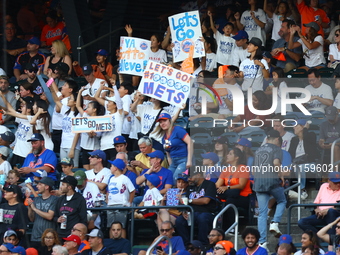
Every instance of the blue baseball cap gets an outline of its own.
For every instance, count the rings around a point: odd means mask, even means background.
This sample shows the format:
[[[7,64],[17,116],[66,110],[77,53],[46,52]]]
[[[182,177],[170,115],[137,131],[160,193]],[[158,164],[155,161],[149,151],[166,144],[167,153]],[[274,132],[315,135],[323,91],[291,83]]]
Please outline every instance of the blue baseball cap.
[[[291,236],[287,234],[283,234],[282,236],[281,234],[279,241],[279,245],[283,244],[284,243],[289,244],[293,243],[291,242],[293,241]]]
[[[208,159],[212,160],[215,165],[218,161],[219,163],[219,158],[217,154],[213,152],[207,152],[209,153],[201,154],[201,155],[203,159]]]
[[[126,165],[124,161],[121,159],[116,159],[113,161],[108,160],[108,162],[116,167],[120,170],[121,170],[121,171],[125,169]]]
[[[158,187],[160,185],[161,181],[159,177],[157,175],[153,174],[149,175],[150,174],[146,174],[144,175],[147,180],[150,181],[153,186]]]
[[[245,138],[240,138],[237,142],[237,144],[247,147],[251,148],[252,146],[251,142],[247,139]]]
[[[340,181],[340,173],[338,172],[330,172],[328,176],[329,180],[335,183],[339,183]]]
[[[39,133],[35,133],[35,135],[34,133],[28,141],[27,139],[27,142],[36,141],[44,141],[44,137]]]
[[[188,182],[188,178],[189,176],[187,174],[183,173],[179,174],[178,175],[177,180],[181,179],[185,181],[186,182]]]
[[[236,35],[232,37],[234,40],[248,39],[249,37],[248,38],[248,33],[246,31],[242,30],[241,30],[239,31],[238,31]]]
[[[307,119],[299,119],[298,121],[297,119],[297,124],[300,125],[305,126],[307,122]]]
[[[104,49],[99,49],[95,54],[101,55],[103,56],[107,56],[110,54]]]
[[[162,160],[163,162],[164,158],[164,154],[163,152],[159,150],[156,150],[151,153],[145,154],[151,158],[158,158]]]
[[[181,250],[176,254],[179,255],[192,255],[186,250]]]
[[[5,246],[11,253],[11,251],[14,247],[14,245],[10,243],[4,243],[1,245]]]
[[[102,159],[105,160],[106,160],[106,155],[104,151],[100,150],[94,150],[94,151],[87,153],[91,156],[97,156]]]
[[[113,143],[114,145],[117,144],[127,143],[125,137],[123,136],[117,136],[113,139]]]
[[[171,119],[171,115],[167,113],[161,113],[158,118],[157,121],[157,122],[161,120],[167,119]]]
[[[33,44],[35,44],[39,46],[41,45],[41,40],[40,42],[39,38],[35,37],[31,37],[28,41],[28,43]]]

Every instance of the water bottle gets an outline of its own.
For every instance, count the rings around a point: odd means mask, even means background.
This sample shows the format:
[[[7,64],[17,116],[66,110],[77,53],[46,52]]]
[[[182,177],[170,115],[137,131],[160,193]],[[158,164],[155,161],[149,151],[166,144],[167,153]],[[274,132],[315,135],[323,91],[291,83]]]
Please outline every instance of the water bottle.
[[[65,221],[61,223],[60,229],[66,229],[67,225],[67,216],[64,214],[62,215],[65,220]]]
[[[1,174],[0,177],[0,185],[4,186],[6,179],[6,178],[5,174]]]
[[[188,221],[188,226],[191,226],[192,222],[191,221],[191,213],[189,212],[187,212],[188,218],[187,223]]]

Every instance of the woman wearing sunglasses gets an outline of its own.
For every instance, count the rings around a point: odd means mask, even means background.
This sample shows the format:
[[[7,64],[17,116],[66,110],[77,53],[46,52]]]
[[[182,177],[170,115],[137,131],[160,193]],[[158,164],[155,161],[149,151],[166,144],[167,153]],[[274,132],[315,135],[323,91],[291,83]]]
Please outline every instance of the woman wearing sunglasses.
[[[224,240],[217,242],[214,248],[214,255],[222,255],[229,254],[231,249],[234,246],[232,242]]]
[[[328,58],[330,62],[329,61],[328,67],[335,68],[340,62],[340,29],[338,29],[335,31],[334,38],[335,43],[330,45],[329,48],[329,56]]]

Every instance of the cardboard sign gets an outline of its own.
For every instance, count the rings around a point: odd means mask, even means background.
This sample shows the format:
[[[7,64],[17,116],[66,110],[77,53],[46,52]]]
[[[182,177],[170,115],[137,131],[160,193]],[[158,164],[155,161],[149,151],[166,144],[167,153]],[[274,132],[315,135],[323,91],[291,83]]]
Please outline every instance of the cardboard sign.
[[[72,118],[72,132],[75,133],[82,133],[94,131],[97,132],[103,132],[112,131],[113,129],[112,120],[112,116],[106,116],[85,117]]]
[[[149,58],[150,46],[151,42],[147,40],[138,38],[130,37],[120,37],[120,53],[119,68],[119,72],[123,74],[129,74],[133,75],[142,76],[148,60]]]
[[[200,20],[198,11],[193,11],[189,12],[186,12],[174,15],[169,17],[169,23],[171,31],[172,41],[174,45],[172,50],[173,52],[174,62],[178,62],[182,61],[187,58],[190,50],[190,46],[194,45],[194,53],[193,57],[196,58],[205,56],[204,43],[200,39],[202,36]]]
[[[180,107],[185,103],[189,95],[191,84],[192,79],[193,81],[193,76],[187,73],[178,70],[171,67],[167,66],[151,61],[149,61],[138,89],[141,93],[145,95],[168,103],[175,106]]]

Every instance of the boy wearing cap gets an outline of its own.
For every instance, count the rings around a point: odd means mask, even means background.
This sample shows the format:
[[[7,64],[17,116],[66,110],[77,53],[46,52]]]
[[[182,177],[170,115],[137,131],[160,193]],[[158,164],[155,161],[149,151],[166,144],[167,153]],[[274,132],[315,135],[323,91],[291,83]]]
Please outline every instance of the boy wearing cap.
[[[31,37],[28,41],[27,47],[27,51],[26,51],[22,53],[17,57],[16,62],[13,69],[14,76],[16,77],[16,81],[23,80],[27,79],[27,74],[24,74],[23,69],[27,63],[33,63],[37,65],[37,69],[44,65],[46,59],[45,55],[41,52],[39,50],[41,44],[40,40],[36,37]]]
[[[148,189],[145,194],[142,201],[139,205],[140,206],[146,206],[159,205],[159,204],[163,198],[163,197],[157,188],[161,181],[159,177],[155,175],[151,175],[145,174],[145,178],[147,179],[146,185],[148,186]]]
[[[54,215],[55,211],[56,202],[58,198],[50,194],[50,192],[53,188],[54,182],[51,178],[47,177],[43,177],[36,186],[37,188],[37,193],[41,195],[37,197],[33,200],[28,198],[28,216],[31,222],[34,222],[31,238],[31,246],[35,248],[41,248],[41,237],[43,233],[47,228],[51,228],[56,229],[56,224],[53,220]]]
[[[107,189],[107,203],[109,207],[116,206],[120,207],[124,206],[128,207],[132,204],[135,193],[135,188],[130,179],[122,173],[126,166],[123,160],[119,159],[115,159],[114,161],[108,161],[111,165],[111,172],[112,174],[109,179]],[[107,227],[110,227],[113,221],[120,221],[124,228],[126,227],[127,214],[127,210],[123,210],[118,212],[112,211],[108,211],[107,214],[108,214]],[[126,233],[125,229],[124,229],[123,233],[123,237],[126,238]]]
[[[0,208],[3,209],[3,222],[0,226],[0,240],[3,240],[3,236],[6,231],[10,229],[22,232],[22,234],[25,234],[27,228],[28,220],[28,213],[27,208],[22,202],[22,197],[23,197],[20,186],[15,185],[9,185],[5,190],[4,197],[8,202],[0,204]]]
[[[72,228],[76,223],[80,223],[87,224],[87,213],[86,202],[84,198],[80,193],[75,191],[78,181],[72,176],[67,176],[61,180],[62,184],[60,190],[63,195],[59,197],[56,203],[55,212],[53,220],[57,223],[57,232],[60,237],[67,237],[71,232]],[[66,221],[66,228],[62,229],[60,224],[64,222]],[[64,214],[67,218],[65,220]]]
[[[18,234],[13,230],[10,229],[6,231],[3,237],[3,243],[9,243],[15,245],[17,245],[19,241],[18,236]]]
[[[246,31],[242,30],[239,30],[236,35],[232,37],[235,41],[236,46],[233,52],[232,57],[232,65],[239,67],[240,63],[250,55],[251,54],[247,51],[248,43],[248,34]]]

